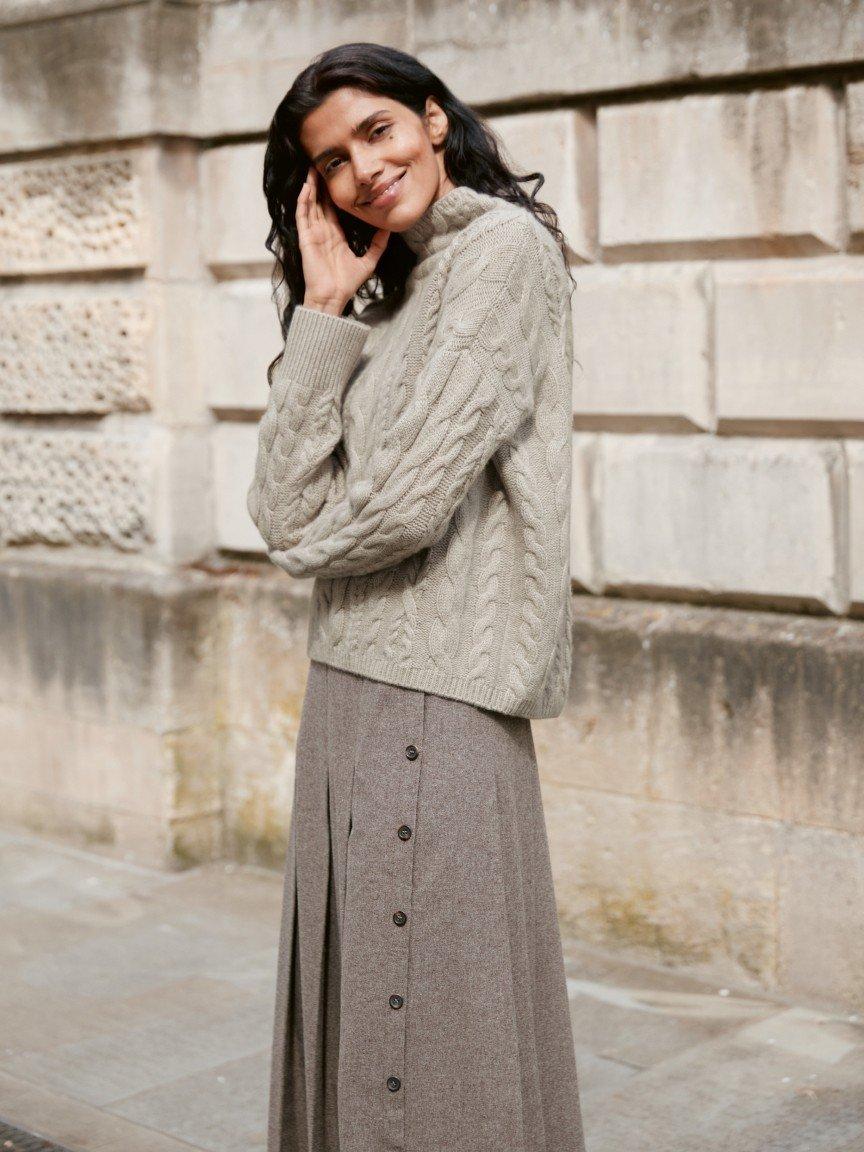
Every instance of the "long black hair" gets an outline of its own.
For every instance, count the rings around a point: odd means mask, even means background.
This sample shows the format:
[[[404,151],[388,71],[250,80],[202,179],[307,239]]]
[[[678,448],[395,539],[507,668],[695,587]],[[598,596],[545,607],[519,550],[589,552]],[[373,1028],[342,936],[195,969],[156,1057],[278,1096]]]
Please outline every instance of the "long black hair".
[[[297,198],[307,175],[309,162],[299,141],[303,120],[336,89],[350,87],[391,98],[423,116],[428,96],[432,96],[447,115],[448,127],[443,156],[447,176],[454,183],[525,206],[555,237],[568,268],[564,240],[554,208],[535,199],[545,179],[539,171],[519,176],[510,170],[501,154],[501,143],[488,125],[466,104],[458,99],[436,75],[413,56],[395,48],[370,42],[340,44],[319,54],[296,78],[278,106],[270,124],[264,162],[263,187],[272,224],[265,245],[274,257],[272,284],[284,340],[295,305],[303,300],[305,289],[296,221]],[[355,294],[363,301],[376,299],[386,303],[398,303],[404,293],[405,280],[418,259],[398,233],[392,233],[373,275]],[[358,256],[365,252],[376,228],[337,207],[336,213],[349,245]],[[531,180],[537,181],[530,197],[519,184]],[[353,315],[353,299],[342,314]],[[268,368],[268,380],[278,359],[278,355]]]

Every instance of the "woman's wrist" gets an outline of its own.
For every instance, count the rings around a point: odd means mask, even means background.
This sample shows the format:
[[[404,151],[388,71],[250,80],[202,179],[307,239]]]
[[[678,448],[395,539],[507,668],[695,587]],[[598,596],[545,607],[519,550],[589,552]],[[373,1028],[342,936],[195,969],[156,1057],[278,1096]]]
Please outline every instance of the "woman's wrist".
[[[317,301],[310,297],[305,297],[303,301],[303,307],[320,311],[337,316],[341,316],[347,304],[347,301]]]

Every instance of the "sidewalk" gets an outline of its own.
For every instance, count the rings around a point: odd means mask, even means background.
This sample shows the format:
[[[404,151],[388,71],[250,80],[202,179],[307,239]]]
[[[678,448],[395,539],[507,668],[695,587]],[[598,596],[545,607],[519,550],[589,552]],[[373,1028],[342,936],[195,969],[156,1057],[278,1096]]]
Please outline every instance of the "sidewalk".
[[[263,1152],[281,876],[255,868],[220,863],[170,875],[56,845],[35,836],[0,830],[0,1120],[80,1152]],[[812,1010],[655,968],[639,967],[591,948],[568,948],[568,971],[588,1152],[864,1152],[864,1017]]]

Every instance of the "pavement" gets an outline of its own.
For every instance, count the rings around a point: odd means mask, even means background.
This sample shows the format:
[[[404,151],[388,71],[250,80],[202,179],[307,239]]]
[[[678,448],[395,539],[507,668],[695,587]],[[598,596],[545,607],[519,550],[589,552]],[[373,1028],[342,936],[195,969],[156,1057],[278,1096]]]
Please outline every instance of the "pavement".
[[[66,846],[26,833],[0,827],[0,1149],[37,1148],[36,1137],[75,1152],[263,1152],[282,876],[264,869],[221,862],[171,874]],[[864,1152],[864,1018],[770,997],[757,990],[730,987],[675,969],[640,963],[581,944],[567,944],[566,962],[588,1152]],[[3,1138],[4,1128],[35,1134],[31,1144]]]

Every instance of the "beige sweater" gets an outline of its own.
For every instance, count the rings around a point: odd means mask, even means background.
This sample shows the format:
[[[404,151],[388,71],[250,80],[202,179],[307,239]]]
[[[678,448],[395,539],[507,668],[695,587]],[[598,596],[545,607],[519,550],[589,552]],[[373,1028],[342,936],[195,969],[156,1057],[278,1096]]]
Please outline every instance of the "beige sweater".
[[[257,460],[246,504],[274,563],[296,577],[314,577],[307,646],[308,657],[367,677],[458,699],[507,714],[543,719],[561,714],[567,697],[572,655],[570,569],[572,319],[569,302],[570,282],[556,242],[527,209],[460,185],[429,206],[402,237],[418,257],[403,302],[394,310],[370,303],[357,321],[297,306],[259,428]]]

